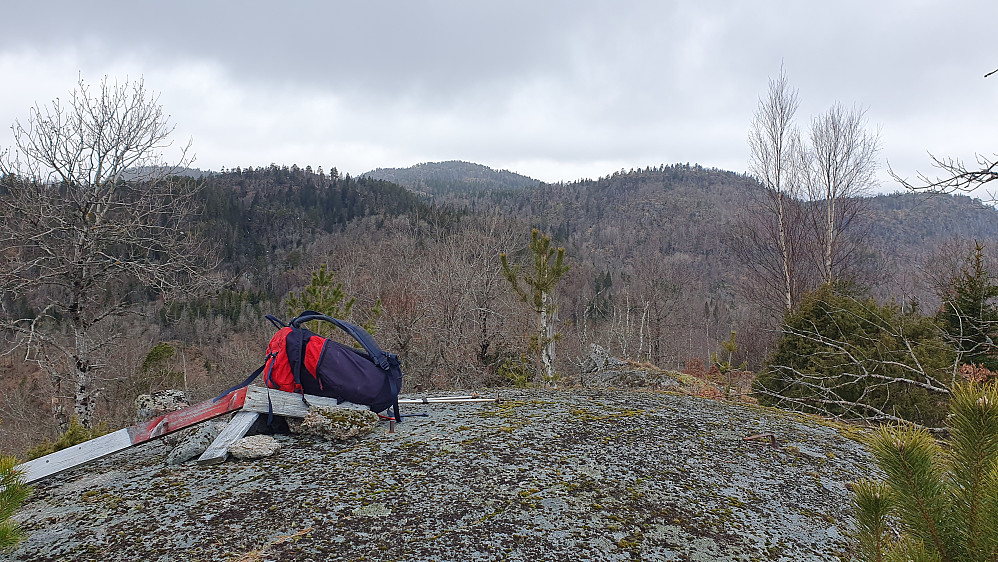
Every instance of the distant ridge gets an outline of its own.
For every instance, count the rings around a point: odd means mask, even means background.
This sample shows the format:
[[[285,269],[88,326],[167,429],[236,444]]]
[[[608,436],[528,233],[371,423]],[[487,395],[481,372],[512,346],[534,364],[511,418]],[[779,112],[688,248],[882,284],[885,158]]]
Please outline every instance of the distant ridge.
[[[151,176],[159,177],[165,174],[172,176],[190,177],[196,179],[201,179],[214,173],[212,170],[203,170],[198,168],[162,166],[160,167],[147,167],[128,168],[124,174],[124,180],[131,180],[137,178],[143,178]]]
[[[463,161],[447,161],[443,162],[422,163],[406,168],[379,168],[365,173],[361,176],[396,183],[413,191],[433,195],[458,194],[494,191],[513,191],[536,187],[541,181],[507,170],[496,170],[487,166]]]

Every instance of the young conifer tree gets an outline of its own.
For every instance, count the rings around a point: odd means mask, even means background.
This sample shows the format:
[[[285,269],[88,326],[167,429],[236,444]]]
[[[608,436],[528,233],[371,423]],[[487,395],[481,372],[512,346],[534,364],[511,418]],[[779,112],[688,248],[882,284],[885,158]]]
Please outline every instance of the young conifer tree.
[[[0,551],[6,550],[14,546],[24,538],[24,534],[17,522],[10,519],[31,493],[32,488],[24,484],[22,473],[17,469],[18,460],[11,456],[0,456]]]
[[[504,275],[520,299],[531,307],[538,317],[538,334],[531,339],[531,348],[538,355],[538,370],[545,385],[553,385],[556,377],[554,372],[555,346],[558,336],[555,330],[555,313],[557,308],[552,297],[553,289],[569,269],[568,265],[564,264],[564,247],[555,248],[551,246],[551,238],[546,235],[541,235],[537,229],[533,229],[531,242],[529,246],[534,262],[532,271],[521,276],[526,288],[520,286],[521,272],[520,266],[510,266],[505,253],[500,255]]]
[[[943,303],[937,316],[946,338],[961,356],[960,363],[978,365],[990,370],[998,370],[998,349],[991,336],[998,338],[998,285],[984,255],[984,245],[975,241],[973,249],[968,253],[961,268],[940,296]]]
[[[861,481],[854,487],[857,516],[860,559],[866,561],[910,560],[915,561],[998,561],[998,380],[982,385],[970,383],[955,385],[948,422],[949,435],[943,448],[925,429],[902,425],[884,426],[872,437],[871,444],[875,460],[886,476],[883,482]],[[898,528],[900,535],[894,535],[888,530],[892,527]]]
[[[342,283],[334,282],[335,273],[326,269],[326,265],[322,264],[319,269],[313,272],[310,284],[303,288],[300,293],[290,292],[286,299],[286,308],[288,317],[292,318],[306,311],[314,311],[337,319],[350,320],[352,312],[356,299],[347,295],[342,288]],[[361,325],[364,329],[373,334],[375,330],[375,323],[381,314],[381,303],[380,298],[367,314],[367,320]],[[333,332],[332,325],[317,320],[305,324],[309,329],[322,336],[327,337]]]

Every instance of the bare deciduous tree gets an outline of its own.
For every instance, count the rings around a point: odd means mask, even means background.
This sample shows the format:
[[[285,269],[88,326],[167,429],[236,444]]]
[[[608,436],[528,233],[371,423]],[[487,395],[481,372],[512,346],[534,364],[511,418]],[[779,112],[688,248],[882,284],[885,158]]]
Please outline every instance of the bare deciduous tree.
[[[37,362],[51,377],[57,398],[71,391],[76,416],[88,428],[93,422],[95,397],[100,390],[96,377],[105,366],[106,348],[117,336],[113,320],[154,295],[165,298],[206,285],[205,272],[212,268],[210,253],[191,227],[191,220],[199,211],[195,182],[176,178],[176,168],[189,166],[188,145],[181,148],[178,164],[166,167],[161,153],[171,145],[169,138],[173,128],[154,94],[146,90],[143,81],[116,83],[105,78],[95,89],[81,79],[67,102],[56,99],[49,105],[32,107],[27,122],[13,124],[14,143],[0,158],[0,211],[5,227],[0,234],[0,288],[3,328],[25,347],[25,359]]]
[[[771,80],[767,97],[761,99],[750,129],[750,171],[764,188],[757,204],[740,214],[736,236],[736,247],[742,261],[749,269],[743,289],[751,300],[771,310],[779,294],[779,314],[793,309],[803,294],[823,283],[840,280],[856,267],[860,240],[856,228],[864,203],[862,198],[873,184],[879,141],[877,135],[867,132],[864,111],[836,104],[812,121],[808,139],[804,142],[794,124],[798,103],[797,92],[790,87],[785,72],[781,69],[780,76]]]
[[[914,191],[924,191],[932,193],[962,193],[971,192],[988,183],[998,179],[998,158],[989,157],[978,154],[976,160],[978,165],[976,169],[968,167],[963,160],[955,158],[930,155],[932,165],[942,173],[934,178],[922,173],[917,173],[917,180],[911,181],[895,172],[892,168],[888,168],[890,175],[906,189]],[[991,200],[997,199],[992,195]]]
[[[751,213],[742,217],[749,223],[741,239],[743,261],[753,269],[752,273],[763,293],[768,291],[778,294],[782,310],[791,310],[798,300],[802,249],[805,231],[801,203],[803,188],[802,175],[803,147],[794,121],[799,102],[796,91],[791,88],[785,72],[781,69],[780,76],[770,80],[768,96],[760,101],[751,125],[749,141],[751,151],[750,171],[760,182],[764,188],[763,196]]]
[[[975,155],[977,168],[968,167],[964,161],[958,158],[946,157],[940,157],[930,154],[933,167],[940,171],[940,175],[932,177],[922,173],[917,173],[917,180],[911,181],[899,175],[888,164],[888,170],[893,179],[900,183],[904,188],[914,191],[924,191],[932,193],[948,193],[971,192],[988,183],[998,179],[998,158],[981,154]],[[984,79],[994,75],[998,70],[985,73]],[[997,199],[993,193],[989,197],[993,201]]]
[[[847,235],[863,208],[863,197],[868,194],[875,181],[876,161],[879,145],[878,136],[866,131],[864,111],[858,108],[847,109],[838,103],[812,121],[810,132],[810,145],[807,158],[808,166],[807,192],[814,209],[812,214],[815,248],[814,255],[822,283],[837,281],[848,267],[859,242],[858,237]]]

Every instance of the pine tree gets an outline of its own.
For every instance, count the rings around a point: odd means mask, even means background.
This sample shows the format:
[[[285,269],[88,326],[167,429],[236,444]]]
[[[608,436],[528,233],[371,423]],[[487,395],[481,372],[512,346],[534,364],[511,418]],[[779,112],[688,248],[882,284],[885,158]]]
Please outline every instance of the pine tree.
[[[305,311],[310,310],[338,319],[349,319],[356,299],[348,296],[342,289],[342,283],[334,283],[334,272],[327,272],[326,265],[322,264],[318,270],[313,272],[311,282],[299,293],[289,292],[286,302],[287,313],[289,317],[294,317]],[[368,320],[361,326],[369,332],[374,333],[374,324],[381,315],[381,303],[379,299],[368,313]],[[330,324],[318,321],[314,321],[306,324],[309,329],[322,336],[328,336],[332,329]]]
[[[896,560],[973,561],[998,561],[998,382],[993,381],[982,386],[974,383],[957,384],[954,389],[947,426],[949,435],[944,446],[940,446],[926,430],[908,425],[883,426],[872,438],[871,445],[876,462],[886,475],[884,482],[862,481],[856,485],[854,502],[857,512],[860,559],[867,561]],[[901,534],[895,539],[888,531],[893,519]]]
[[[557,308],[553,301],[552,292],[557,284],[569,269],[568,265],[564,264],[564,248],[560,247],[556,249],[551,246],[551,238],[546,235],[541,235],[537,229],[533,229],[531,242],[529,247],[534,261],[532,274],[523,274],[522,279],[527,288],[520,286],[521,270],[519,266],[510,266],[505,253],[500,255],[501,262],[504,274],[521,301],[529,305],[538,317],[538,334],[531,339],[531,348],[538,356],[538,373],[546,385],[553,385],[556,378],[554,370],[555,344],[559,335],[555,331],[555,313]]]

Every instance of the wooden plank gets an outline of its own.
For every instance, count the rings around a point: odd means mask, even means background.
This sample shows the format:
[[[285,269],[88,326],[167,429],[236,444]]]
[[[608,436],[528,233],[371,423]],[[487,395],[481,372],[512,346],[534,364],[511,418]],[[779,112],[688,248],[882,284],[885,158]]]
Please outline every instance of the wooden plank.
[[[29,483],[81,464],[132,446],[130,435],[126,428],[99,437],[20,464],[18,468],[23,470],[24,482]]]
[[[186,408],[168,413],[141,424],[128,428],[134,445],[190,426],[242,408],[244,404],[247,391],[247,386],[232,392],[228,396],[217,401],[213,400],[208,400]]]
[[[304,394],[307,405],[302,401],[302,395],[297,393],[291,393],[260,387],[252,386],[248,390],[243,407],[244,411],[256,412],[266,414],[271,411],[276,415],[304,418],[307,413],[309,405],[338,408],[359,409],[369,409],[364,406],[346,402],[337,404],[337,399]]]
[[[242,388],[217,401],[209,400],[184,409],[162,415],[149,421],[115,431],[111,433],[18,465],[24,472],[26,482],[32,482],[70,468],[74,467],[135,445],[242,408],[246,398],[246,388]]]
[[[196,464],[203,465],[217,464],[224,461],[228,455],[228,447],[237,440],[242,438],[259,417],[260,413],[243,410],[235,414],[233,418],[229,423],[199,458]]]

